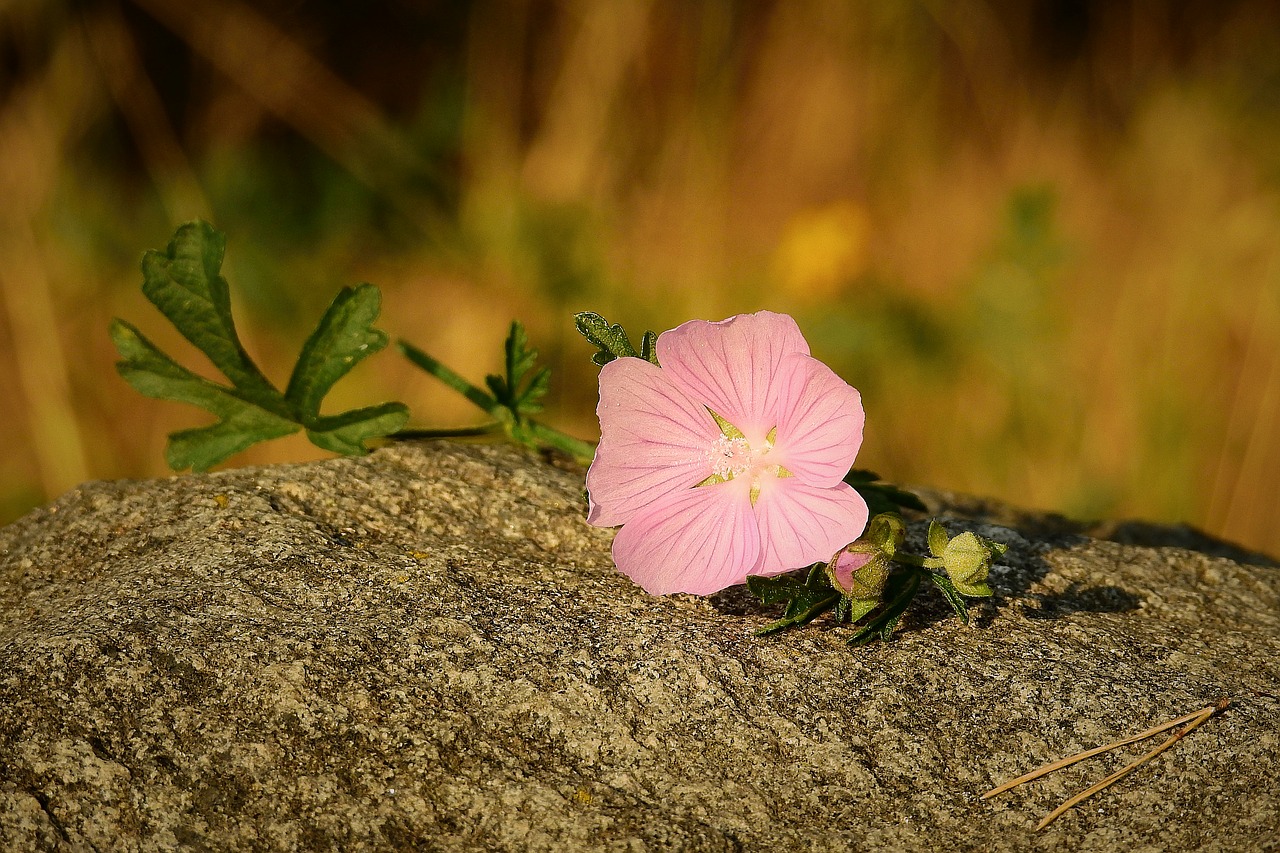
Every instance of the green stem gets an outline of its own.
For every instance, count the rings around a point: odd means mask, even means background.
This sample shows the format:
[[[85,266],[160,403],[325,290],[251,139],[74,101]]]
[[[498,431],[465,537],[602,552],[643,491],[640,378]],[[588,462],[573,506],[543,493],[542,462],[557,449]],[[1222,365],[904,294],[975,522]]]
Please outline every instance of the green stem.
[[[406,430],[396,434],[395,438],[424,438],[477,436],[491,434],[505,429],[511,437],[521,443],[526,443],[524,435],[538,444],[556,449],[571,456],[582,465],[590,464],[594,456],[596,444],[578,439],[546,425],[522,417],[494,397],[477,387],[433,357],[404,340],[399,340],[397,345],[404,356],[417,366],[439,379],[495,418],[496,422],[475,427],[438,430]]]
[[[945,564],[941,558],[933,557],[923,557],[913,554],[899,551],[894,553],[891,559],[895,562],[919,568],[930,569],[942,569]]]
[[[540,443],[561,451],[571,456],[581,464],[585,465],[590,464],[595,454],[596,444],[578,439],[560,431],[535,421],[526,421],[525,429],[531,437]]]
[[[401,339],[396,344],[404,356],[417,366],[434,376],[460,393],[476,405],[498,420],[505,420],[510,417],[510,412],[494,398],[428,354]]]
[[[502,430],[502,424],[496,421],[474,426],[443,428],[408,428],[393,433],[388,437],[396,440],[419,440],[426,439],[476,437],[495,434]]]

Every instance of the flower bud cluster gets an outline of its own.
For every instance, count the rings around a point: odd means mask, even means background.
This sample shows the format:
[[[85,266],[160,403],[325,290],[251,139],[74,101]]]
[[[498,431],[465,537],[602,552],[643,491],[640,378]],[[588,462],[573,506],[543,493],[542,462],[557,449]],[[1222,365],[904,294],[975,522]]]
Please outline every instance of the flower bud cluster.
[[[964,605],[959,597],[988,597],[993,594],[987,580],[992,562],[1005,553],[1008,547],[966,531],[952,538],[938,521],[931,521],[928,533],[929,556],[920,556],[903,551],[906,530],[903,520],[896,513],[882,513],[872,519],[864,535],[835,554],[825,566],[830,585],[843,597],[838,611],[851,621],[856,622],[882,605],[899,614],[918,588],[921,577],[928,577],[942,590],[953,607],[967,621]],[[902,578],[903,574],[894,575],[895,564],[916,579],[908,583],[898,582],[889,596],[894,602],[886,602],[886,588],[894,577]]]

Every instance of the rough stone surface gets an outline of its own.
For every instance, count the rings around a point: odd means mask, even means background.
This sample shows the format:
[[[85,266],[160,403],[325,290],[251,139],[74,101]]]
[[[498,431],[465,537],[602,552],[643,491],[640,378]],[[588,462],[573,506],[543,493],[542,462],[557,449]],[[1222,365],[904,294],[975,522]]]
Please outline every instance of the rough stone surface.
[[[907,619],[892,643],[848,649],[849,628],[823,623],[765,639],[751,636],[770,616],[738,589],[709,598],[650,598],[612,570],[609,533],[584,524],[580,474],[507,447],[431,444],[394,446],[367,457],[152,481],[87,484],[0,532],[0,850],[930,850],[1280,850],[1280,568],[1184,529],[1122,526],[1105,531],[1131,544],[1091,538],[1081,526],[952,495],[930,494],[934,511],[968,517],[953,524],[1008,542],[1011,550],[993,577],[998,596],[968,629],[934,605]],[[977,798],[986,788],[1055,758],[1116,739],[1225,697],[1235,704],[1142,769],[1037,835],[1033,824],[1066,797],[1142,751],[1092,760],[987,802]]]

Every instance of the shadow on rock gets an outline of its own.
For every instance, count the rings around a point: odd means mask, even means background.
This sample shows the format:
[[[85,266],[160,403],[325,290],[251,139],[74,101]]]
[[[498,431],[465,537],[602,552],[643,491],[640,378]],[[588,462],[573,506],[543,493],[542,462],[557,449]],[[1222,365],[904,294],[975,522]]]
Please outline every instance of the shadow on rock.
[[[1050,619],[1082,612],[1093,613],[1119,613],[1138,609],[1143,600],[1141,596],[1116,586],[1086,587],[1078,583],[1072,583],[1067,589],[1059,593],[1032,595],[1037,601],[1037,607],[1024,606],[1024,614],[1030,619]]]

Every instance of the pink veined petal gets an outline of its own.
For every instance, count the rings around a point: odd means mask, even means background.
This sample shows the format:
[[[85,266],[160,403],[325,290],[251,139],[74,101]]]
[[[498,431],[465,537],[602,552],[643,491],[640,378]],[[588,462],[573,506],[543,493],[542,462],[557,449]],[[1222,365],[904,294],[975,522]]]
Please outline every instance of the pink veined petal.
[[[868,506],[852,487],[843,483],[831,488],[818,488],[792,478],[762,478],[759,496],[754,508],[760,526],[761,552],[751,574],[774,575],[830,559],[835,552],[859,537],[864,530],[868,519]]]
[[[760,444],[776,424],[778,399],[782,392],[778,372],[783,359],[793,354],[808,355],[809,349],[796,323],[790,316],[762,311],[755,314],[739,315],[720,322],[690,321],[659,336],[657,343],[657,355],[665,374],[692,398],[703,403],[740,430],[754,444]]]
[[[799,480],[812,486],[829,487],[838,484],[848,472],[861,446],[865,417],[859,392],[845,382],[825,365],[809,356],[793,355],[784,360],[780,373],[787,378],[779,403],[779,416],[773,448],[770,452],[770,460],[782,465]]]
[[[642,359],[627,357],[610,362],[602,368],[599,381],[600,398],[597,410],[601,425],[601,440],[586,478],[590,502],[588,521],[594,525],[607,527],[623,524],[655,502],[673,492],[693,487],[712,473],[711,445],[721,433],[706,409],[671,384],[661,369]]]
[[[615,563],[620,570],[648,592],[657,595],[679,592],[707,595],[743,581],[757,561],[760,550],[760,532],[751,506],[749,483],[743,478],[723,483],[690,489],[668,495],[628,522],[616,535],[612,550]]]

